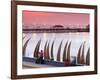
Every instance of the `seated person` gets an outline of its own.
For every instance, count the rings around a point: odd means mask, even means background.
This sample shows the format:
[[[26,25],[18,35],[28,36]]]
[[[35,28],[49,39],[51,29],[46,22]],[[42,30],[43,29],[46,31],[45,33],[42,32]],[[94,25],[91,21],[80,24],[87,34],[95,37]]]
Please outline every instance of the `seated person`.
[[[44,63],[43,56],[43,51],[41,49],[41,52],[38,52],[38,57],[36,61],[36,63],[43,64]]]
[[[40,63],[40,52],[38,52],[38,56],[35,63]]]
[[[69,66],[70,64],[70,62],[67,58],[65,61],[64,59],[64,64],[65,66]]]

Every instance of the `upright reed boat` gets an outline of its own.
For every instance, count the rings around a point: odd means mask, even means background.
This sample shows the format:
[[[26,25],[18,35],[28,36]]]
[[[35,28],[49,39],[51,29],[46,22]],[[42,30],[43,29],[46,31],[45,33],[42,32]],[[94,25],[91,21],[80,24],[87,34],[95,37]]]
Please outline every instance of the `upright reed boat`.
[[[67,58],[66,52],[67,52],[68,41],[67,41],[64,48],[63,53],[63,60],[64,62]]]
[[[33,54],[35,55],[33,55],[35,59],[36,58],[38,57],[38,54],[41,42],[41,39],[40,39],[37,44],[36,46]]]
[[[54,60],[53,52],[54,44],[54,39],[51,46],[51,60]]]
[[[60,58],[61,50],[62,42],[61,40],[59,47],[58,48],[57,57],[57,61],[60,62]]]
[[[29,38],[25,43],[23,47],[23,57],[24,57],[26,52],[26,48],[28,44],[28,43],[31,38]]]
[[[86,59],[86,65],[90,65],[90,49],[89,47],[87,52]]]

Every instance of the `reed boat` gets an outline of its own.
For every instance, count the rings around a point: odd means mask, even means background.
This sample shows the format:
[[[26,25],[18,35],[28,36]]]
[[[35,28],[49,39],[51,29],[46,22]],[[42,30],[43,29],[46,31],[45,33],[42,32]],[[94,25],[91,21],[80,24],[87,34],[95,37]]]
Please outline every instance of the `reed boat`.
[[[70,56],[70,52],[71,48],[70,50],[71,46],[71,41],[70,41],[68,46],[67,55],[67,60],[70,65],[71,61]]]
[[[82,44],[81,44],[78,51],[77,58],[77,64],[80,64],[81,58],[81,54]]]
[[[89,47],[87,52],[86,59],[86,65],[90,65],[90,49]]]
[[[28,43],[31,38],[29,38],[25,43],[23,47],[23,56],[25,56],[26,48],[28,44]]]
[[[47,40],[44,47],[44,59],[47,59]]]
[[[41,39],[40,39],[37,44],[36,46],[33,54],[34,58],[37,58],[38,56],[38,54],[41,42]]]
[[[85,51],[84,53],[85,49],[85,42],[81,44],[79,50],[78,49],[77,60],[77,64],[88,65],[89,65],[90,61],[90,55],[89,48],[86,54],[86,59],[85,56]]]
[[[51,60],[54,60],[53,51],[54,46],[54,42],[53,40],[51,47]]]
[[[50,57],[49,48],[50,42],[49,40],[47,47],[47,55],[46,53],[47,57],[46,55],[48,61],[49,59],[50,61]]]
[[[85,55],[84,50],[85,46],[85,42],[84,41],[83,46],[81,56],[80,60],[81,58],[80,63],[81,64],[85,64],[85,60],[84,53]]]
[[[25,35],[22,39],[24,40],[26,36]]]
[[[64,62],[67,58],[66,55],[67,57],[66,53],[67,51],[68,41],[67,41],[64,48],[63,53],[63,60]]]
[[[59,47],[58,46],[57,57],[57,61],[60,62],[60,58],[61,50],[62,42],[61,40]]]

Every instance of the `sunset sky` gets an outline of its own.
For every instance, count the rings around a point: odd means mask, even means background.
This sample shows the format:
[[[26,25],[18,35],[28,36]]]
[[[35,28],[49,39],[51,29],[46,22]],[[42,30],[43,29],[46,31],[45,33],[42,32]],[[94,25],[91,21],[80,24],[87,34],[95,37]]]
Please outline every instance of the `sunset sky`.
[[[80,13],[82,14],[78,13],[61,13],[47,12],[42,12],[28,11],[23,11],[22,16],[22,21],[23,25],[28,26],[28,25],[41,24],[50,24],[51,25],[55,24],[59,25],[57,24],[64,25],[68,25],[69,24],[74,25],[79,24],[80,25],[84,25],[89,24],[89,14],[84,14]]]

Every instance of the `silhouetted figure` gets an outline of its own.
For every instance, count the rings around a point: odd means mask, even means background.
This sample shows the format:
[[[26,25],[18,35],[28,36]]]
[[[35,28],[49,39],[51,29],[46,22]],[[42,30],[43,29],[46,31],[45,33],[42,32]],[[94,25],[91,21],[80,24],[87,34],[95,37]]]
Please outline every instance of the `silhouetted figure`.
[[[36,59],[36,63],[41,64],[45,63],[44,62],[43,57],[43,51],[41,49],[41,52],[38,52],[38,58]]]
[[[35,63],[38,63],[39,65],[40,61],[40,52],[38,52],[38,56]]]
[[[40,55],[40,59],[42,65],[44,63],[43,56],[43,50],[41,50]]]
[[[70,62],[67,58],[65,61],[64,59],[64,65],[66,66],[70,66]]]

